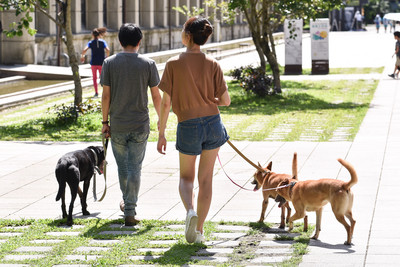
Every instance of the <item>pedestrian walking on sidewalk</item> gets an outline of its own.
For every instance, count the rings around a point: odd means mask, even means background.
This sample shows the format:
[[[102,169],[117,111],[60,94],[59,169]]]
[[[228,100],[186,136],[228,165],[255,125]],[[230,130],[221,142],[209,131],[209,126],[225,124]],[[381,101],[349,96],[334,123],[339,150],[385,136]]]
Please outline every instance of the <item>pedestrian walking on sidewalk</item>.
[[[123,200],[120,205],[121,209],[125,214],[125,226],[133,226],[140,221],[137,217],[136,209],[140,185],[142,164],[145,154],[147,142],[150,131],[150,123],[148,105],[148,87],[150,87],[153,104],[158,116],[160,115],[161,96],[158,87],[160,79],[155,61],[142,56],[138,52],[142,37],[142,33],[139,27],[131,23],[120,26],[118,37],[123,51],[107,58],[104,61],[100,80],[103,87],[102,100],[102,132],[107,138],[111,137],[111,145],[118,169],[119,182]]]
[[[187,47],[185,52],[168,60],[159,86],[163,93],[161,108],[159,135],[157,149],[159,153],[165,154],[167,142],[165,135],[165,131],[171,105],[178,119],[176,138],[176,148],[179,152],[180,173],[179,192],[184,206],[187,212],[185,234],[188,243],[204,243],[203,226],[210,207],[212,195],[212,182],[214,165],[219,149],[229,138],[220,117],[218,106],[226,106],[230,104],[230,98],[222,70],[217,61],[201,52],[200,46],[206,43],[213,30],[211,23],[205,18],[194,17],[187,20],[182,30],[182,44]],[[197,212],[194,211],[194,185],[196,160],[199,155],[198,178],[199,189],[197,200]]]
[[[375,25],[376,27],[377,33],[379,33],[380,25],[382,20],[381,19],[380,15],[378,14],[377,14],[374,20]]]
[[[388,76],[393,78],[397,78],[400,71],[400,33],[399,31],[395,31],[394,33],[394,37],[396,41],[395,46],[395,52],[392,57],[395,56],[396,56],[396,60],[395,64],[394,71],[393,73],[388,75]]]
[[[389,24],[389,20],[387,18],[383,17],[382,21],[384,28],[385,34],[387,32],[387,28]]]
[[[97,28],[92,31],[93,40],[89,41],[87,45],[84,49],[81,54],[81,62],[83,63],[85,60],[85,55],[89,48],[91,49],[91,58],[90,62],[92,73],[93,80],[93,84],[95,91],[95,97],[99,96],[98,95],[97,72],[101,75],[103,61],[104,61],[105,57],[108,57],[110,53],[110,50],[107,44],[104,40],[99,37],[106,33],[104,31],[100,32]]]

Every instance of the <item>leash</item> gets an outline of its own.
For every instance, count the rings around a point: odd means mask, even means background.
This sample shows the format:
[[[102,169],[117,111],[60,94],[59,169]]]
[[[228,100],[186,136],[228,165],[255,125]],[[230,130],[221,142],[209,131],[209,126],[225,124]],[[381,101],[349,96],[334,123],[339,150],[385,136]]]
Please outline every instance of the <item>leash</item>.
[[[243,154],[231,143],[229,139],[228,138],[227,142],[237,153],[251,165],[258,170],[263,173],[267,173],[268,172],[259,166],[255,164],[251,161]]]
[[[93,197],[95,202],[98,201],[100,201],[99,202],[103,200],[106,194],[107,189],[106,178],[106,169],[107,163],[106,158],[108,143],[108,139],[105,138],[105,134],[103,134],[102,137],[102,143],[104,151],[104,159],[103,172],[105,183],[105,188],[103,192],[103,194],[99,200],[97,200],[96,187],[96,173],[94,173],[93,190]],[[101,173],[97,166],[95,168],[99,174],[100,175]]]
[[[221,162],[219,155],[218,153],[217,157],[223,171],[230,181],[241,189],[243,190],[250,191],[254,191],[255,193],[256,189],[253,189],[253,190],[245,188],[241,186],[235,182],[234,183],[233,179],[231,179],[224,169]]]
[[[107,190],[107,180],[106,176],[107,162],[106,160],[107,150],[109,140],[105,138],[105,132],[102,136],[102,141],[104,152],[104,162],[105,160],[103,167],[103,171],[105,186],[102,197],[99,200],[100,203],[104,198],[106,194]]]
[[[227,177],[230,181],[241,189],[243,190],[257,192],[255,191],[259,191],[256,189],[251,189],[245,188],[242,186],[238,184],[231,178],[229,176],[224,169],[220,159],[219,154],[217,156],[219,162],[221,166],[221,168]],[[261,191],[267,191],[279,189],[291,186],[293,186],[297,183],[296,182],[292,182],[292,183],[285,185],[273,188],[264,189]],[[262,187],[261,185],[260,189]],[[265,173],[265,170],[264,171]]]

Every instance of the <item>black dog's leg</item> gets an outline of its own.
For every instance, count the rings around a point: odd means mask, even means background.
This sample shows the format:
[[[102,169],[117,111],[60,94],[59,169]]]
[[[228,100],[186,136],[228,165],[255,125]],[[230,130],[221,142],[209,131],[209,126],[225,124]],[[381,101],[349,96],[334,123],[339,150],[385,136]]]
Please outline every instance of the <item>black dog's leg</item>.
[[[73,214],[74,203],[77,196],[77,191],[78,191],[76,187],[73,187],[73,185],[70,185],[71,193],[71,203],[70,203],[68,215],[67,220],[67,225],[72,226],[73,222],[72,216]]]
[[[62,204],[61,205],[63,219],[66,218],[67,218],[66,206],[65,201],[65,189],[64,192],[61,197]]]
[[[90,183],[90,180],[86,180],[85,182],[84,180],[83,193],[81,191],[80,197],[81,195],[81,201],[82,211],[83,215],[90,215],[90,214],[87,210],[87,196]]]
[[[72,219],[73,213],[74,203],[77,196],[79,185],[80,177],[80,173],[78,168],[74,166],[70,166],[72,167],[68,170],[70,179],[66,180],[70,188],[71,194],[71,201],[67,218],[67,225],[72,226],[73,222],[73,217]]]

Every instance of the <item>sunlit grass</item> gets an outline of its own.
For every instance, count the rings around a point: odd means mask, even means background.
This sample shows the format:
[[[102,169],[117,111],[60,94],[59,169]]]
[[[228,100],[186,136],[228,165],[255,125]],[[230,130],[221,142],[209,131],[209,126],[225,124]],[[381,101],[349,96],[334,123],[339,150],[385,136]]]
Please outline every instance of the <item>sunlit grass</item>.
[[[335,133],[339,131],[347,131],[342,136],[343,141],[349,141],[353,140],[368,109],[378,83],[374,80],[341,80],[328,82],[322,81],[282,81],[283,94],[261,98],[247,93],[234,82],[228,82],[232,102],[229,107],[220,107],[222,120],[232,140],[265,141],[298,141],[310,137],[312,141],[328,141],[335,137]],[[101,122],[102,118],[100,112],[94,113],[79,117],[78,122],[61,125],[53,123],[55,116],[51,108],[56,104],[72,102],[74,97],[70,94],[62,96],[1,112],[0,121],[0,140],[60,141],[100,141]],[[157,141],[158,136],[157,125],[157,116],[150,98],[150,131],[149,141]],[[177,121],[175,114],[171,112],[166,131],[167,141],[175,141],[175,136]],[[93,93],[91,89],[85,91],[84,100],[90,99]],[[92,100],[100,104],[100,97]],[[276,133],[280,130],[285,131],[284,135]]]

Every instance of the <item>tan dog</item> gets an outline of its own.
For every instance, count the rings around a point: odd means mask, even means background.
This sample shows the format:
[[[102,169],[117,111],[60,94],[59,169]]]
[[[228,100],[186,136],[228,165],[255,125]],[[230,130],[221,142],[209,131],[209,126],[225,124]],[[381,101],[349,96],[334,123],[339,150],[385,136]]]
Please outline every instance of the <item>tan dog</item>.
[[[297,153],[294,153],[293,157],[292,166],[292,175],[286,174],[280,174],[272,172],[272,162],[270,162],[266,168],[262,168],[267,171],[263,172],[257,170],[253,177],[255,179],[251,182],[255,185],[254,192],[262,187],[263,198],[261,214],[260,218],[258,222],[263,222],[265,217],[265,212],[270,198],[276,199],[279,196],[275,189],[280,183],[286,179],[293,179],[297,180]],[[281,220],[279,228],[285,228],[285,209],[287,209],[286,224],[291,213],[291,209],[288,203],[283,198],[283,204],[279,206],[281,209]],[[307,222],[305,217],[304,227],[306,231],[308,227]],[[261,167],[259,163],[260,168]]]
[[[306,215],[306,211],[316,211],[316,230],[313,239],[317,239],[321,230],[321,219],[323,207],[329,202],[331,203],[333,213],[338,221],[343,224],[347,232],[347,241],[343,244],[350,245],[356,221],[352,218],[353,193],[351,191],[351,187],[356,184],[358,180],[356,172],[351,164],[341,159],[337,159],[349,172],[351,176],[351,180],[347,182],[334,179],[327,179],[300,181],[296,179],[286,179],[279,184],[279,186],[286,186],[288,187],[277,189],[277,192],[287,200],[292,202],[296,212],[289,220],[289,230],[293,229],[293,221],[302,218]],[[350,220],[351,226],[345,221],[345,215]]]

